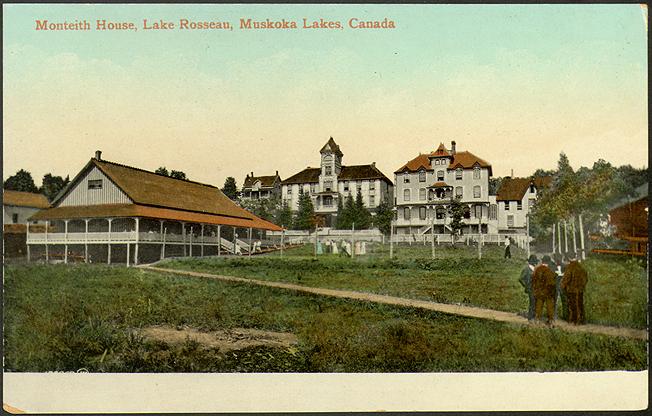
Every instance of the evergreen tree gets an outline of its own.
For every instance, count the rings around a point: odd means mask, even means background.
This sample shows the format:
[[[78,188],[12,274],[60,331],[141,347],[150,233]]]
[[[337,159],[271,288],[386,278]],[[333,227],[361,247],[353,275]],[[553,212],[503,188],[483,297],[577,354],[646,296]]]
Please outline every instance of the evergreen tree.
[[[169,176],[169,173],[166,167],[160,167],[155,170],[155,173],[165,176]]]
[[[275,217],[275,224],[285,228],[292,228],[292,212],[290,207],[287,202],[283,202],[281,206],[277,211]]]
[[[224,187],[221,189],[224,194],[232,200],[236,200],[238,196],[238,193],[235,178],[231,177],[227,177],[224,184]]]
[[[389,235],[391,230],[391,223],[393,219],[393,213],[390,205],[387,200],[388,199],[383,199],[377,208],[376,214],[374,218],[374,224],[384,235]]]
[[[54,176],[49,173],[43,176],[42,185],[40,189],[40,193],[44,194],[50,202],[56,197],[59,192],[67,186],[70,180],[68,175],[65,179],[60,176]]]
[[[294,218],[293,228],[299,230],[314,230],[314,206],[309,194],[302,191],[300,191],[298,203],[298,210]]]
[[[355,225],[356,229],[368,229],[371,224],[371,214],[366,208],[363,201],[360,189],[358,189],[355,202],[355,219],[356,217]]]
[[[39,191],[33,180],[31,173],[22,169],[20,169],[16,174],[10,177],[5,181],[3,185],[4,189],[18,191],[36,193]]]
[[[352,225],[355,220],[355,203],[351,194],[349,194],[346,198],[342,212],[341,221],[338,221],[338,228],[343,229],[351,229]]]
[[[343,197],[339,194],[338,195],[338,202],[337,213],[335,229],[343,229],[344,227],[343,225],[346,219],[345,217],[345,213],[343,201]]]

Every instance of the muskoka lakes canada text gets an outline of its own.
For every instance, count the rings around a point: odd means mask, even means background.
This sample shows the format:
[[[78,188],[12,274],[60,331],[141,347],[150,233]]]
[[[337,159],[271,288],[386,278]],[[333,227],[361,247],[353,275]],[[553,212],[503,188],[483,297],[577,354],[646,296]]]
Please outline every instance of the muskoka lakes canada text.
[[[98,31],[153,30],[233,30],[236,26],[229,21],[212,20],[208,21],[201,21],[182,18],[175,21],[160,19],[143,19],[140,25],[127,21],[114,21],[103,19],[96,20],[94,26],[87,20],[76,20],[72,22],[53,22],[46,19],[35,21],[35,30],[40,31],[87,31],[94,30]],[[261,20],[256,20],[249,18],[240,18],[237,28],[244,29],[342,29],[346,27],[354,29],[396,29],[396,23],[387,17],[380,20],[370,20],[353,17],[344,22],[337,20],[330,20],[322,18],[317,19],[303,18],[299,20],[284,19],[276,20],[267,19]]]

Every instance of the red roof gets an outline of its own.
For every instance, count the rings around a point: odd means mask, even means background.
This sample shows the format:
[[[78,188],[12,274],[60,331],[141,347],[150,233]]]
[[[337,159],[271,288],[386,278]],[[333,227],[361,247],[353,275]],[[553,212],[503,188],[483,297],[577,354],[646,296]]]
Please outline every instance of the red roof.
[[[439,181],[430,186],[433,188],[439,188],[448,187],[452,187],[452,186],[445,183],[446,182]]]
[[[501,180],[500,187],[497,192],[496,199],[498,201],[521,201],[529,188],[530,184],[534,185],[536,189],[540,191],[542,189],[548,187],[552,180],[552,176],[545,176],[547,177],[527,178],[505,178]]]
[[[449,164],[448,169],[451,170],[457,169],[459,167],[466,169],[470,169],[476,166],[484,168],[488,168],[491,176],[491,165],[484,160],[467,151],[462,151],[454,153],[452,162]]]
[[[415,172],[423,169],[427,171],[432,171],[434,170],[431,166],[429,155],[425,154],[421,154],[408,162],[396,171],[394,172],[396,173],[411,172]]]
[[[442,142],[439,146],[439,147],[433,152],[428,156],[434,157],[432,156],[449,156],[451,155]]]

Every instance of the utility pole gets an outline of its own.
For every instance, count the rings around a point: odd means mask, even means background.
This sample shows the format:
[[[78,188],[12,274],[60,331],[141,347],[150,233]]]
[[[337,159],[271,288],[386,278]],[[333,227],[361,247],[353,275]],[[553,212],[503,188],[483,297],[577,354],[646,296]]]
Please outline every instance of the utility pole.
[[[528,259],[530,256],[530,248],[529,221],[529,214],[530,213],[526,214],[526,239],[527,249],[527,253]]]
[[[393,259],[393,243],[394,225],[394,220],[392,219],[390,223],[390,235],[389,240],[390,238],[390,259]]]
[[[432,210],[431,231],[431,245],[432,259],[435,259],[435,232],[434,228],[435,220],[435,212],[434,205]]]
[[[351,257],[354,257],[355,253],[354,236],[355,228],[355,224],[353,221],[352,225],[351,244]]]

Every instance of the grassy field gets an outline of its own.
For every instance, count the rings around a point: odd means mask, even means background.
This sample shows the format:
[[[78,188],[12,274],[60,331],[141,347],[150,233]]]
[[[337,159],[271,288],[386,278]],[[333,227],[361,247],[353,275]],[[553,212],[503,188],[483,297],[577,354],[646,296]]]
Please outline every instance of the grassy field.
[[[477,249],[464,246],[455,247],[441,246],[436,249],[436,259],[431,259],[431,246],[414,245],[398,247],[394,261],[389,259],[387,246],[375,245],[370,255],[351,258],[334,255],[322,255],[315,260],[312,255],[313,245],[308,245],[286,251],[283,259],[279,255],[237,258],[196,258],[165,261],[161,266],[165,267],[268,280],[289,282],[308,286],[361,291],[448,303],[458,303],[512,312],[524,312],[527,308],[527,297],[518,281],[522,269],[525,265],[525,253],[517,248],[512,259],[503,259],[503,247],[485,246],[482,260],[477,258]],[[642,261],[616,258],[592,257],[583,262],[590,276],[585,296],[586,321],[591,323],[639,328],[647,328],[647,272]]]
[[[76,371],[82,368],[92,372],[318,372],[556,371],[625,369],[642,371],[647,365],[646,342],[605,336],[571,333],[540,327],[524,327],[399,307],[304,295],[278,289],[162,274],[131,268],[90,265],[19,265],[5,267],[4,341],[5,371]],[[205,331],[240,327],[294,333],[300,342],[289,348],[256,347],[228,352],[205,348],[190,339],[178,347],[141,338],[132,330],[162,323],[178,328],[186,326]],[[298,256],[295,266],[311,264]],[[264,263],[274,259],[255,259]]]

